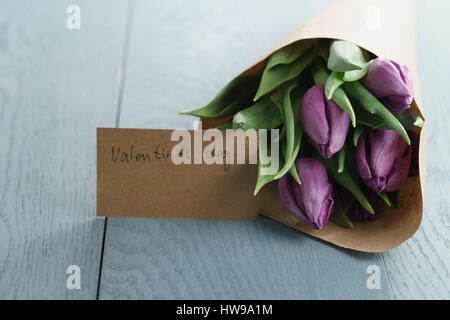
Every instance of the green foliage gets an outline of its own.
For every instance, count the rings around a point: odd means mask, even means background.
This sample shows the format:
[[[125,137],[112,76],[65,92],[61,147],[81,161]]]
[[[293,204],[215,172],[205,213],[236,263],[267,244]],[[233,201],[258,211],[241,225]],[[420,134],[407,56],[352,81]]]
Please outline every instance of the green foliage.
[[[252,98],[256,92],[260,77],[253,75],[243,75],[236,78],[227,85],[209,104],[202,108],[190,111],[181,112],[180,115],[191,115],[206,119],[221,119],[233,115],[253,104]]]
[[[256,101],[288,81],[293,79],[299,76],[305,68],[307,68],[312,62],[316,54],[315,46],[317,41],[307,40],[290,45],[279,50],[272,54],[263,73],[260,85],[254,99]]]

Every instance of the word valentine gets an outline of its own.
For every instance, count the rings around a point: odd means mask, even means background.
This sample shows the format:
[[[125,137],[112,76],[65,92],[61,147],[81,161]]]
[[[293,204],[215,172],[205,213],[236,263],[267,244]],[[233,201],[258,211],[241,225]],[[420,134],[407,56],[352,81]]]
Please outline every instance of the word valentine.
[[[123,162],[127,163],[132,162],[149,162],[153,159],[154,160],[160,160],[169,159],[171,156],[170,150],[169,152],[164,146],[156,145],[154,149],[149,152],[136,151],[134,145],[130,145],[129,147],[124,149],[120,147],[112,146],[112,162]]]

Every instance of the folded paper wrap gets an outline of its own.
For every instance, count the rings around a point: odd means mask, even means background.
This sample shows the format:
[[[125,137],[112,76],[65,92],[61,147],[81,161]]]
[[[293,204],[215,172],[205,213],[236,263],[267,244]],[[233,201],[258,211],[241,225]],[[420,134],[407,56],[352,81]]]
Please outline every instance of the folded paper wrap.
[[[253,192],[257,169],[255,165],[234,165],[227,167],[223,165],[174,165],[169,159],[170,150],[178,142],[171,142],[171,130],[98,129],[97,216],[203,219],[253,220],[258,218],[258,213],[317,238],[341,247],[366,252],[384,252],[394,248],[410,238],[418,230],[422,218],[426,163],[426,141],[425,128],[416,130],[415,134],[420,137],[419,160],[420,177],[410,178],[401,191],[397,208],[382,208],[377,219],[368,223],[356,223],[354,229],[343,228],[330,221],[322,230],[316,231],[301,223],[285,208],[280,200],[276,182],[266,186],[255,199]],[[295,42],[311,39],[325,38],[351,41],[378,56],[388,58],[408,66],[414,76],[416,97],[412,105],[422,117],[416,49],[416,8],[414,0],[373,0],[369,1],[355,0],[338,0],[307,22],[290,33],[246,70],[242,74],[254,74],[263,72],[268,57],[277,50]],[[216,127],[220,122],[204,120],[203,129]]]

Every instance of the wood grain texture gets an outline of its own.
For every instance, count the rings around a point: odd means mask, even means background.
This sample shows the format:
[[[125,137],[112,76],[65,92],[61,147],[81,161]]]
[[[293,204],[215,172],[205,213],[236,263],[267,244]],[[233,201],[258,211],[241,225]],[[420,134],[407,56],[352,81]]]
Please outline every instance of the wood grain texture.
[[[95,220],[95,126],[115,126],[117,100],[121,100],[120,80],[125,73],[121,63],[127,4],[123,0],[105,4],[99,1],[13,0],[0,2],[0,145],[3,151],[0,163],[0,298],[43,298],[94,299],[96,295],[104,220]],[[446,86],[450,53],[445,37],[450,31],[450,22],[441,16],[450,9],[448,0],[419,1],[419,57],[424,105],[428,123],[428,171],[424,219],[421,229],[412,239],[397,249],[382,255],[365,255],[337,249],[264,218],[256,222],[236,222],[112,219],[108,223],[100,297],[105,298],[389,298],[450,298],[450,204],[448,198],[450,175],[448,139],[450,133],[446,123],[450,116],[446,103],[450,97]],[[288,31],[322,8],[328,1],[285,0],[279,2],[194,0],[187,7],[183,1],[137,1],[120,123],[122,127],[166,128],[193,127],[193,118],[177,116],[178,111],[205,104],[237,73],[246,67]],[[66,9],[69,4],[79,4],[82,11],[82,30],[70,31],[65,28]],[[66,290],[66,267],[72,264],[80,265],[82,273],[82,291]],[[366,267],[375,264],[382,268],[382,291],[366,290]]]
[[[113,126],[115,121],[117,89],[116,84],[121,58],[124,24],[125,1],[116,1],[105,6],[101,1],[17,1],[0,2],[0,146],[2,150],[0,161],[0,299],[95,299],[96,295],[102,242],[103,220],[95,218],[95,126]],[[66,27],[66,9],[70,3],[81,7],[81,30],[69,31]],[[69,265],[78,265],[81,269],[81,290],[69,291],[66,287],[66,270]]]
[[[450,21],[444,17],[450,10],[450,3],[446,1],[418,1],[418,9],[419,61],[423,99],[423,105],[427,121],[428,143],[428,171],[426,184],[424,216],[421,227],[416,235],[402,246],[383,255],[385,260],[394,295],[397,299],[450,299],[450,200],[448,196],[450,189],[450,155],[449,142],[450,130],[448,124],[450,117],[448,81],[450,61],[450,47],[448,41],[443,40],[450,32]]]
[[[379,255],[361,254],[337,249],[270,220],[264,219],[254,222],[124,219],[109,218],[100,294],[100,299],[365,299],[386,299],[391,296],[386,274],[382,268],[382,290],[369,291],[366,286],[367,266],[374,265],[383,266]]]
[[[335,248],[265,218],[255,222],[239,222],[123,219],[109,218],[107,229],[100,294],[100,298],[107,299],[118,298],[151,299],[184,298],[197,299],[220,298],[298,299],[391,298],[392,295],[381,254],[359,254]],[[137,1],[136,5],[120,122],[120,127],[169,128],[193,128],[192,118],[177,116],[178,111],[205,104],[233,77],[257,58],[286,33],[323,7],[328,1],[303,1],[287,0],[275,2],[247,1],[209,1],[195,0],[185,7],[181,1]],[[366,286],[366,268],[372,264],[381,267],[382,290],[369,291]]]

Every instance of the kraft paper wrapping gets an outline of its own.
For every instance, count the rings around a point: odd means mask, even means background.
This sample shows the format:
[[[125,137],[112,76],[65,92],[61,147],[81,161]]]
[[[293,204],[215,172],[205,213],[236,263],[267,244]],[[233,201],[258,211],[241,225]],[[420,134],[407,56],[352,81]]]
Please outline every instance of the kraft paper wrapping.
[[[334,2],[317,15],[291,32],[243,73],[247,74],[260,73],[264,70],[267,58],[275,51],[300,40],[322,38],[348,40],[373,53],[378,56],[388,58],[408,66],[414,78],[415,88],[415,100],[412,105],[423,117],[417,58],[416,21],[416,4],[414,0],[400,0],[396,1],[382,0],[363,1],[359,0],[339,0]],[[365,223],[355,223],[354,229],[346,229],[330,221],[322,230],[316,231],[301,223],[286,210],[280,200],[276,182],[263,189],[258,197],[258,207],[260,214],[315,237],[342,247],[365,252],[385,252],[398,246],[413,236],[418,229],[422,220],[423,204],[426,170],[426,137],[424,128],[416,132],[420,136],[419,159],[420,177],[410,178],[400,192],[398,208],[390,208],[386,206],[378,210],[380,217],[373,221]],[[202,126],[209,127],[208,120]]]
[[[340,247],[366,252],[384,252],[394,248],[410,238],[418,230],[422,218],[424,189],[426,169],[426,147],[425,128],[416,132],[420,139],[419,159],[420,177],[410,178],[401,191],[398,207],[378,209],[379,219],[365,223],[355,223],[354,229],[348,229],[337,225],[330,221],[323,230],[316,231],[301,223],[283,206],[278,193],[277,182],[266,186],[257,197],[253,196],[257,167],[253,165],[235,165],[225,169],[218,165],[189,165],[175,166],[160,150],[169,151],[176,143],[171,141],[169,130],[107,129],[99,128],[97,132],[97,216],[239,220],[254,220],[258,218],[258,213],[312,236]],[[414,0],[373,0],[369,1],[355,0],[338,0],[307,22],[291,32],[243,73],[247,74],[263,72],[268,56],[279,49],[296,41],[319,38],[340,39],[351,41],[376,55],[394,60],[409,67],[414,77],[416,94],[412,107],[417,109],[422,116],[416,48],[416,8]],[[131,158],[141,151],[140,157],[148,155],[147,162],[111,160],[119,147]],[[203,120],[203,129],[216,127],[219,122]],[[156,149],[160,153],[152,153]]]

